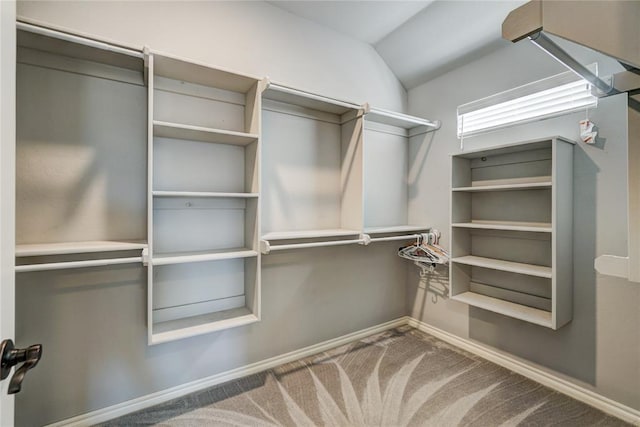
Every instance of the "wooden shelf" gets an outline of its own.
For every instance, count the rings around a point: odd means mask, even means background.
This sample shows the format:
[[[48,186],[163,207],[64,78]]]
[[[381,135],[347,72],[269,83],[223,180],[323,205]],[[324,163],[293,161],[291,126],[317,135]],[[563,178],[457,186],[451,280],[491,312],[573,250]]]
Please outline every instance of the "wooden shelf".
[[[501,260],[469,255],[455,258],[452,258],[451,261],[456,263],[503,271],[516,273],[526,275],[547,278],[552,278],[552,269],[549,267]]]
[[[452,191],[457,192],[476,192],[487,191],[485,192],[494,191],[515,191],[520,190],[539,189],[552,188],[552,181],[540,181],[542,182],[520,183],[509,184],[491,185],[481,185],[477,186],[465,187],[453,188]]]
[[[552,316],[551,312],[546,311],[483,295],[471,292],[464,292],[457,295],[451,296],[451,299],[457,301],[487,310],[543,326],[548,327],[552,327]]]
[[[258,135],[240,132],[225,130],[202,127],[182,124],[172,123],[154,120],[153,125],[154,136],[167,138],[207,142],[243,146],[249,145],[258,139]]]
[[[16,246],[15,253],[16,257],[44,256],[72,254],[123,251],[142,249],[146,248],[147,244],[143,242],[127,241],[84,241],[82,242],[48,243],[38,244],[20,244]]]
[[[428,231],[431,227],[427,226],[407,225],[400,225],[398,226],[374,227],[367,227],[363,230],[365,234],[375,234],[398,233],[416,232],[423,231]]]
[[[278,240],[305,239],[348,236],[358,236],[361,232],[357,230],[335,229],[319,229],[317,230],[305,230],[295,231],[273,232],[268,233],[262,236],[263,240],[271,241]]]
[[[206,251],[200,251],[154,254],[152,257],[152,265],[162,265],[186,263],[223,260],[230,259],[236,259],[253,257],[257,256],[258,252],[247,248],[232,248],[234,249],[229,249]]]
[[[536,232],[552,233],[552,227],[550,223],[539,223],[517,222],[478,221],[472,221],[474,222],[462,223],[453,223],[451,227],[460,228],[481,229],[496,230],[513,231]]]
[[[154,197],[183,197],[206,198],[258,198],[260,194],[256,193],[236,193],[214,192],[198,192],[176,191],[168,191],[154,190],[152,193]]]
[[[248,308],[243,307],[213,313],[153,324],[153,332],[150,341],[151,344],[157,344],[213,332],[258,322],[259,320]]]

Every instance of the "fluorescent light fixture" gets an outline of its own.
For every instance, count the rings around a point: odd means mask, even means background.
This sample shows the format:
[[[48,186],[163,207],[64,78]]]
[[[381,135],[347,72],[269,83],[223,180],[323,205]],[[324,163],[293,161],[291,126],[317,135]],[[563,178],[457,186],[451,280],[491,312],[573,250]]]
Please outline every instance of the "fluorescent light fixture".
[[[459,138],[470,136],[514,125],[557,116],[579,110],[596,107],[599,99],[591,94],[591,85],[583,79],[576,80],[575,73],[567,72],[482,99],[458,107],[457,133]],[[597,67],[594,63],[590,68],[595,68],[597,74]]]

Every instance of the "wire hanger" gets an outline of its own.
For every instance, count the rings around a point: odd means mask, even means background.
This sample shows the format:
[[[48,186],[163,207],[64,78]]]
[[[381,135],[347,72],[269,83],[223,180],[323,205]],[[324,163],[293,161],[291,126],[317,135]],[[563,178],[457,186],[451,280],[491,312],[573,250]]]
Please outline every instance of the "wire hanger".
[[[450,258],[448,253],[443,247],[439,246],[440,232],[434,229],[427,233],[423,233],[417,237],[416,242],[400,248],[398,251],[398,255],[403,258],[411,260],[421,269],[420,275],[423,279],[427,274],[432,273],[438,264],[443,265],[448,264]]]

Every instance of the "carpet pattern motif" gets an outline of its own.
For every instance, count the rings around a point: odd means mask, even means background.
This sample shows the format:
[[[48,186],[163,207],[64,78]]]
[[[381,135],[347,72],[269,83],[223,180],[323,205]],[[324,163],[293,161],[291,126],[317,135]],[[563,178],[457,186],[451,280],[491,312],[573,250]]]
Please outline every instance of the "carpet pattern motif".
[[[320,354],[186,396],[182,398],[110,421],[102,426],[211,426],[435,426],[628,426],[624,422],[498,366],[409,327],[401,327],[372,336]]]

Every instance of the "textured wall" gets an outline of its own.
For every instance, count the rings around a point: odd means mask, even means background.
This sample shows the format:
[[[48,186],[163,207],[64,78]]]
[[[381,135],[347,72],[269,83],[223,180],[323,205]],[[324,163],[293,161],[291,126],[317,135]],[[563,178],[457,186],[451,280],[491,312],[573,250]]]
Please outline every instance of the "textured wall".
[[[637,329],[640,324],[640,285],[596,274],[593,267],[594,258],[602,254],[626,256],[627,207],[626,192],[627,122],[626,95],[601,99],[599,107],[588,114],[599,125],[601,141],[598,146],[576,145],[574,155],[574,316],[571,323],[557,331],[550,330],[459,303],[440,299],[434,304],[430,296],[417,287],[417,277],[409,279],[408,304],[411,314],[425,322],[465,338],[473,339],[564,375],[570,380],[632,407],[640,409],[640,336]],[[412,213],[447,231],[444,241],[448,241],[450,161],[448,155],[459,151],[460,142],[456,137],[456,106],[564,71],[559,64],[532,45],[524,43],[509,46],[409,91],[410,113],[442,119],[443,127],[435,135],[423,168],[425,172],[414,186],[410,208]],[[510,128],[465,140],[465,147],[473,148],[556,135],[579,139],[578,121],[585,117],[585,111],[569,115]],[[616,64],[586,50],[567,46],[587,65],[597,59],[604,75],[617,69]]]

